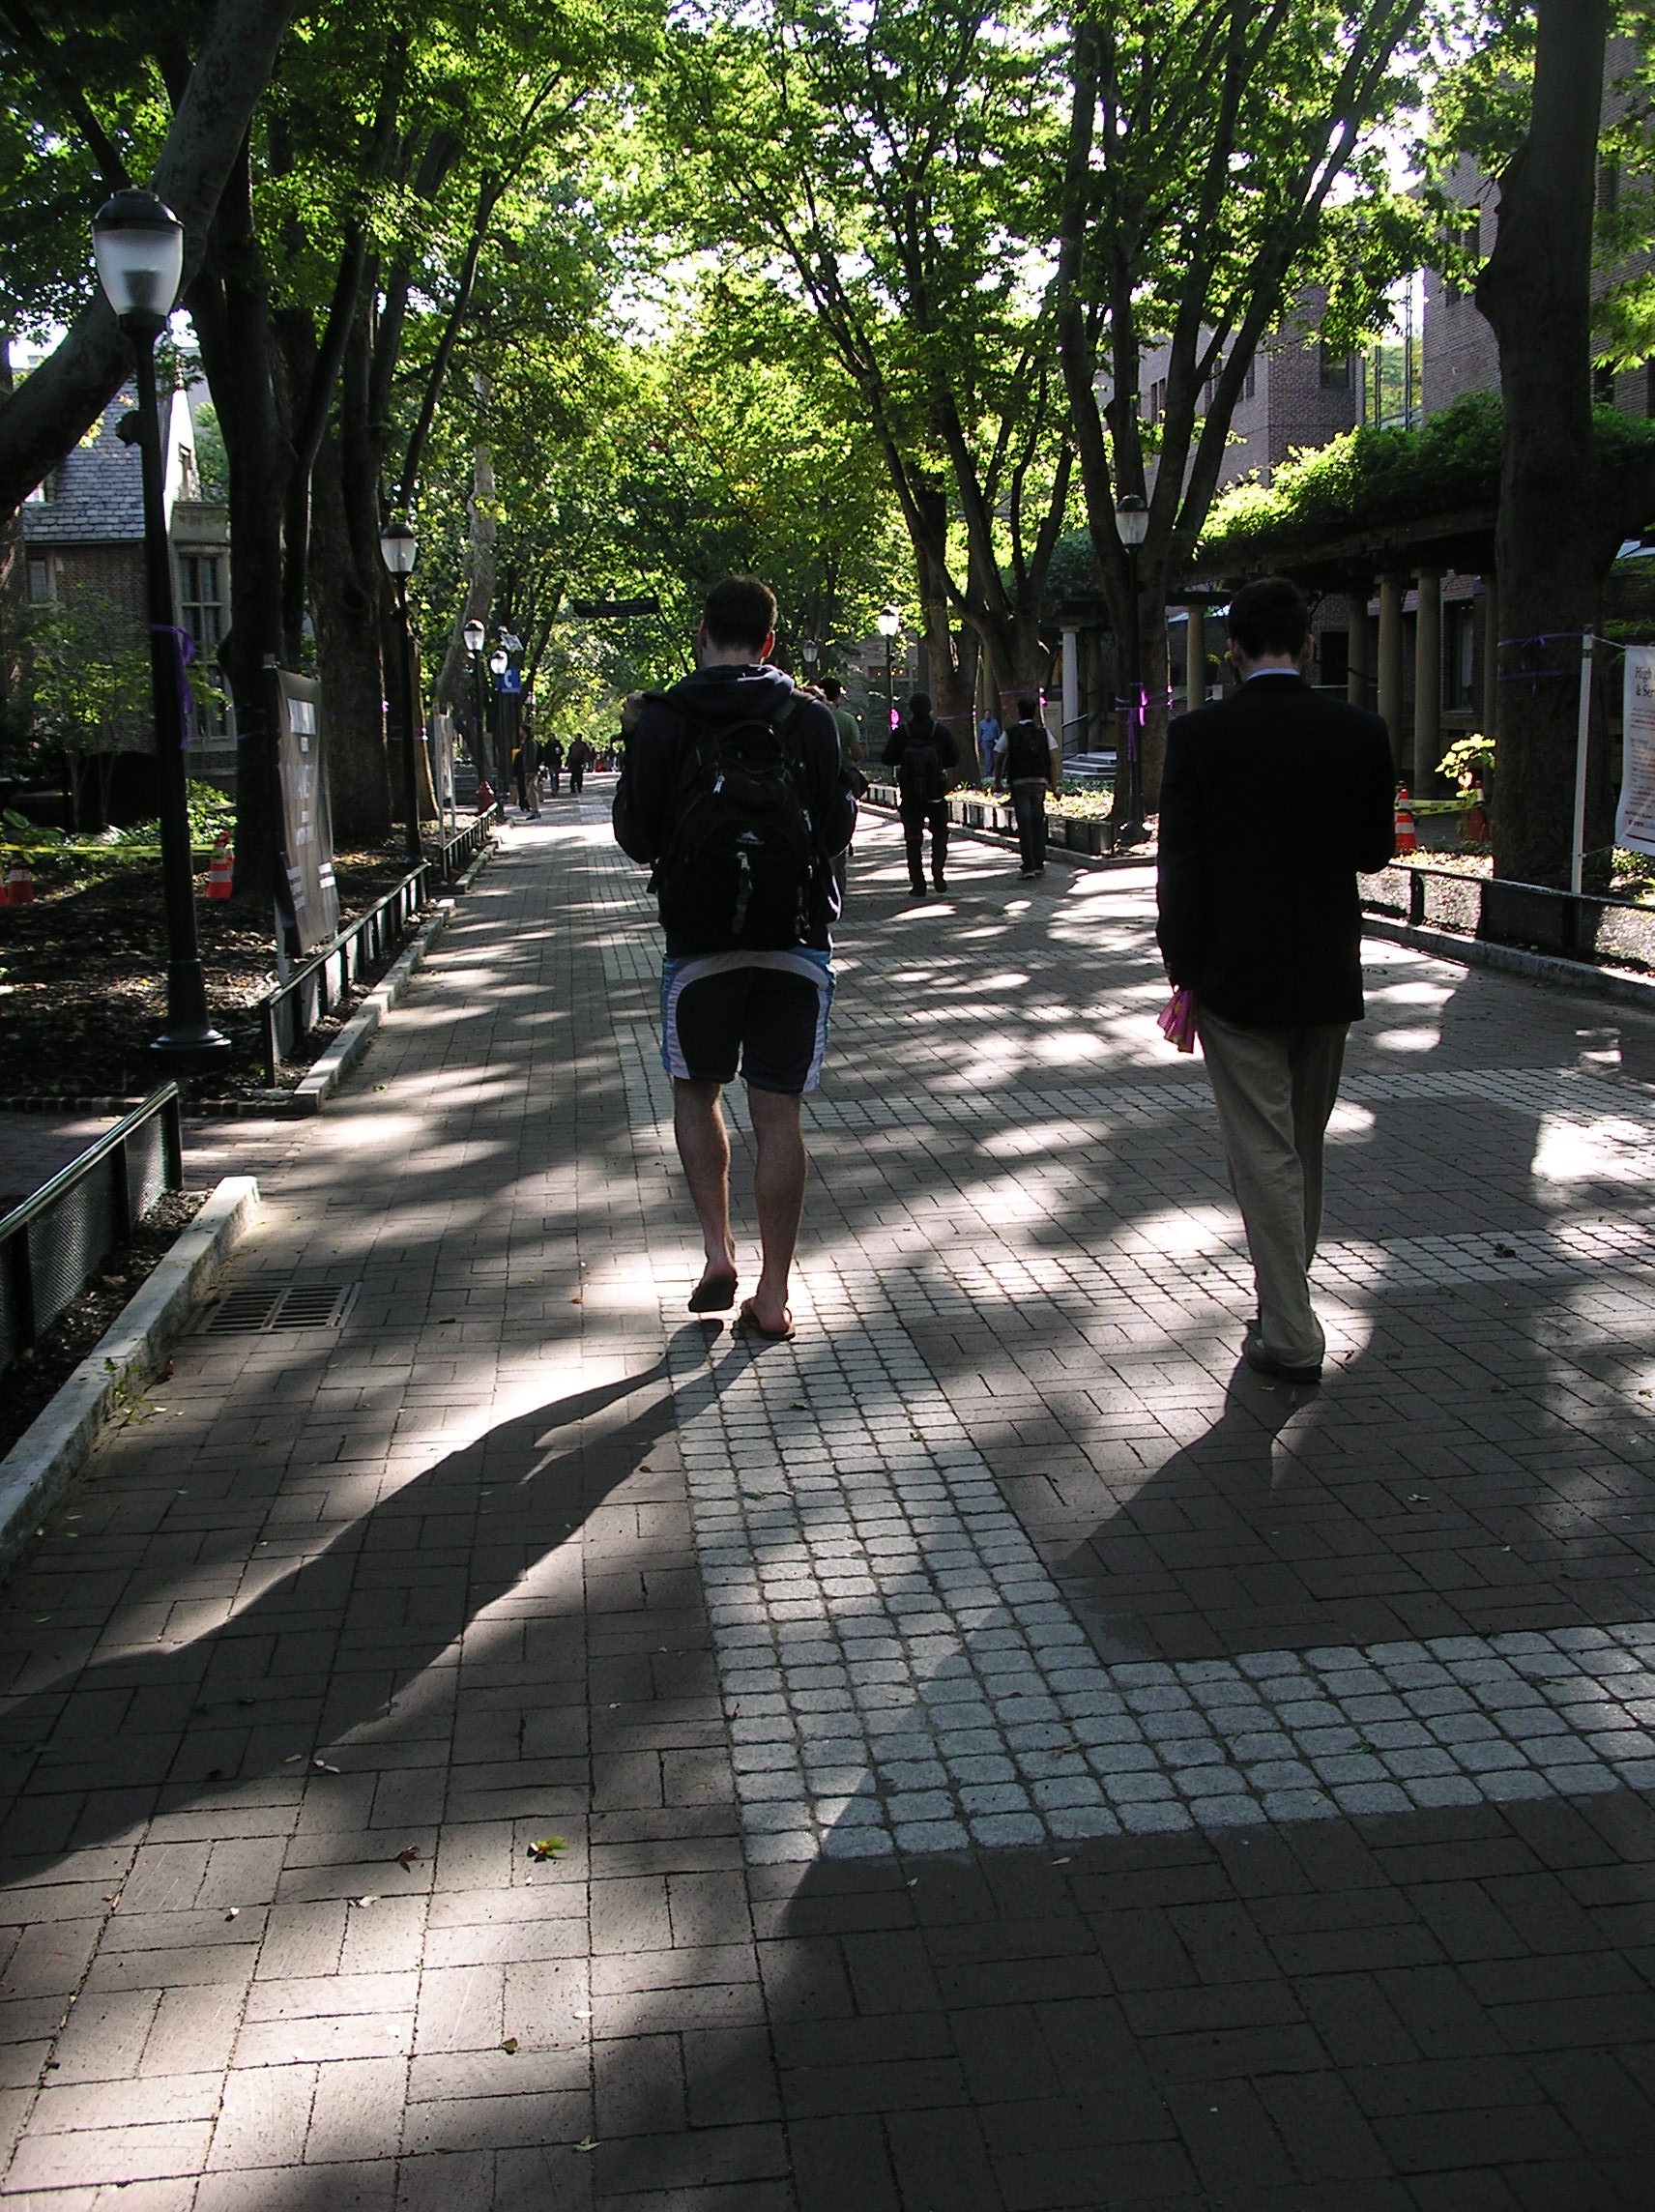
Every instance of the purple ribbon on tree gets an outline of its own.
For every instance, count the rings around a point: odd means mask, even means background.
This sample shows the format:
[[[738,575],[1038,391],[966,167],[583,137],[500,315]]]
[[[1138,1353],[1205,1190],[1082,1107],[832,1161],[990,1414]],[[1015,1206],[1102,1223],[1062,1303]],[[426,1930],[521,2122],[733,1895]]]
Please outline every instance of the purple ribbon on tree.
[[[189,737],[192,697],[187,671],[196,655],[194,640],[187,628],[176,625],[151,625],[153,634],[169,636],[173,640],[178,684],[180,722],[180,750],[187,750]]]

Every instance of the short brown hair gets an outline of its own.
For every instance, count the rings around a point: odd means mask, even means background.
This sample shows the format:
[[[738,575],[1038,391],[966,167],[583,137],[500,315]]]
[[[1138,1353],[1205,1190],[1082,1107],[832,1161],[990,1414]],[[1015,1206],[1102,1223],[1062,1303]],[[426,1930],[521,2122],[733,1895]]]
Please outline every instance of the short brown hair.
[[[746,575],[731,575],[707,594],[702,617],[707,635],[720,645],[752,647],[756,659],[776,627],[777,604],[772,591],[759,579]]]

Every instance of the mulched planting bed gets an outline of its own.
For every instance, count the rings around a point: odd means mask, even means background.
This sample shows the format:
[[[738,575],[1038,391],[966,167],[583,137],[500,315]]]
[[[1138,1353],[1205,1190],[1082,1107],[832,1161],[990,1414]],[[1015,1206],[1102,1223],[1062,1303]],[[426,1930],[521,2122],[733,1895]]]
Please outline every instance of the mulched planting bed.
[[[34,904],[0,908],[0,1098],[142,1097],[172,1070],[160,1066],[148,1048],[165,1020],[165,934],[160,861],[87,863],[72,874],[67,857],[59,874],[45,856],[38,867]],[[251,1005],[276,981],[271,921],[203,898],[205,862],[197,867],[196,921],[211,1020],[232,1040],[232,1054],[193,1085],[200,1094],[219,1098],[246,1096],[264,1088],[260,1030]],[[395,848],[336,856],[342,922],[359,915],[396,886],[408,870],[399,840]],[[315,1031],[281,1073],[284,1084],[294,1084],[337,1033],[348,1006]]]
[[[108,1254],[87,1285],[32,1351],[23,1353],[0,1377],[0,1457],[10,1450],[78,1365],[88,1355],[204,1203],[205,1193],[165,1193],[136,1227],[131,1243]]]

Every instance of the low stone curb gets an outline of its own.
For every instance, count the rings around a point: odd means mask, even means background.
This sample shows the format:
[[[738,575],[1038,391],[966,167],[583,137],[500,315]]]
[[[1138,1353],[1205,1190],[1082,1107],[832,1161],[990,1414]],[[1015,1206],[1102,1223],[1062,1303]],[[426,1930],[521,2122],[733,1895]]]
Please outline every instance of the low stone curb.
[[[190,1226],[176,1240],[105,1334],[0,1463],[0,1568],[8,1566],[30,1536],[37,1521],[89,1459],[102,1427],[133,1390],[160,1371],[168,1351],[219,1276],[231,1249],[250,1227],[259,1201],[256,1179],[243,1176],[220,1180]]]
[[[361,1061],[385,1016],[398,1004],[421,966],[445,930],[453,914],[457,896],[467,890],[493,855],[496,847],[491,841],[454,885],[452,893],[438,901],[437,909],[295,1090],[288,1113],[296,1119],[315,1115]]]
[[[1479,966],[1655,1011],[1655,979],[1588,963],[1539,953],[1364,910],[1362,920],[1363,934],[1393,942],[1422,952],[1468,966]]]

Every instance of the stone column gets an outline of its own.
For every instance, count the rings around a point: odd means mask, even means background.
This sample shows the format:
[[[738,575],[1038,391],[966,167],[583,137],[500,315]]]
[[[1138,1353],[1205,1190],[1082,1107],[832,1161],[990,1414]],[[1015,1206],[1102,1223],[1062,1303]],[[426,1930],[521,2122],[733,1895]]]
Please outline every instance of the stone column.
[[[1205,603],[1187,605],[1186,640],[1185,709],[1192,710],[1205,703],[1206,686],[1206,656],[1205,628],[1206,607]]]
[[[1415,650],[1415,692],[1411,792],[1418,797],[1429,796],[1437,762],[1441,755],[1441,721],[1442,568],[1423,566],[1418,571],[1417,611]]]
[[[1393,762],[1401,764],[1403,744],[1404,673],[1404,616],[1405,579],[1400,573],[1388,572],[1380,575],[1378,652],[1378,709],[1389,731]]]
[[[1060,740],[1060,747],[1065,751],[1072,745],[1080,745],[1082,742],[1077,726],[1081,716],[1077,630],[1066,626],[1061,632],[1061,701],[1062,730]]]
[[[1368,591],[1347,594],[1349,642],[1347,697],[1350,703],[1369,709],[1373,703],[1369,644]]]
[[[1497,579],[1491,569],[1483,577],[1485,589],[1481,598],[1482,618],[1482,699],[1481,731],[1486,738],[1496,736],[1499,715],[1499,661],[1498,643],[1500,625]]]

